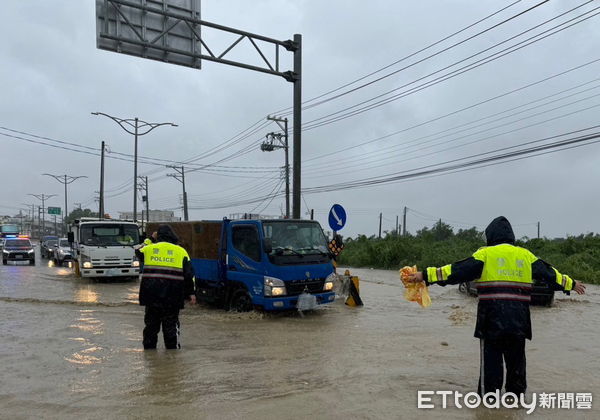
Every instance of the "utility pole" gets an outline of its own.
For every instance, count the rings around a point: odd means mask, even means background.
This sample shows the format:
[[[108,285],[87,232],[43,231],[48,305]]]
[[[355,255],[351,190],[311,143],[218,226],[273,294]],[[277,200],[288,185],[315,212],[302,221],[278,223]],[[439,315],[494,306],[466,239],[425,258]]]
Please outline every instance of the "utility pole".
[[[183,193],[183,205],[184,221],[189,221],[188,212],[188,205],[186,188],[185,183],[185,167],[182,165],[181,167],[175,166],[166,166],[169,168],[174,169],[177,173],[166,174],[168,177],[172,177],[182,183]]]
[[[406,222],[407,208],[405,205],[403,215],[402,232],[402,236],[406,236]]]
[[[286,118],[267,116],[267,120],[275,121],[283,132],[283,134],[271,132],[266,135],[267,140],[262,143],[260,147],[262,151],[272,151],[275,149],[284,149],[285,153],[285,164],[284,168],[285,172],[286,192],[286,219],[290,219],[290,168],[289,164],[288,119]],[[276,139],[280,144],[274,144]]]
[[[381,237],[382,229],[382,214],[380,211],[379,220],[379,235],[378,233],[379,239],[381,239],[382,235]]]
[[[39,208],[39,214],[38,212],[40,222],[41,224],[41,231],[40,238],[44,235],[45,231],[45,201],[52,197],[56,196],[56,194],[46,195],[42,193],[43,194],[27,194],[40,200],[41,200],[42,204],[41,208]]]
[[[100,179],[99,202],[99,218],[103,220],[105,212],[104,201],[104,170],[105,154],[106,148],[105,141],[101,141],[101,156],[100,175]]]
[[[396,230],[395,228],[396,236],[400,235],[399,234],[399,217],[397,214],[396,219]]]
[[[137,189],[136,187],[138,179],[137,171],[138,149],[138,137],[142,136],[147,134],[156,128],[161,126],[168,125],[176,128],[178,125],[170,122],[160,123],[151,123],[141,120],[136,117],[132,119],[123,119],[100,112],[92,112],[91,114],[96,116],[100,115],[111,119],[119,125],[126,132],[134,136],[134,161],[133,194],[133,222],[137,221]]]
[[[138,188],[142,193],[142,202],[145,202],[146,206],[146,226],[149,221],[149,208],[148,185],[148,177],[146,176],[140,176],[138,177],[139,181]],[[142,227],[145,227],[144,223],[143,210],[142,213]]]
[[[72,183],[78,179],[83,178],[87,178],[87,176],[72,176],[64,174],[65,175],[56,175],[45,173],[44,172],[43,176],[49,176],[55,179],[60,183],[64,184],[64,191],[65,203],[63,217],[62,216],[63,222],[63,228],[66,235],[67,229],[66,222],[66,218],[68,214],[67,201],[67,185]]]
[[[537,225],[537,237],[539,240],[540,236],[540,223],[538,220]]]
[[[311,209],[310,214],[310,220],[314,220],[314,209]]]

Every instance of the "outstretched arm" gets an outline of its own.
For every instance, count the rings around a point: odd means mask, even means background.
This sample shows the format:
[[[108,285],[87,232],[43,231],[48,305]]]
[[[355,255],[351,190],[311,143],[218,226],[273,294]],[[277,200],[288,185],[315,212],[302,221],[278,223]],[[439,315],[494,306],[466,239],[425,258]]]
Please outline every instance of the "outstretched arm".
[[[481,276],[483,268],[484,262],[474,257],[469,258],[450,264],[440,267],[428,267],[424,272],[417,272],[411,275],[411,281],[418,282],[424,281],[427,285],[436,284],[443,286],[450,284],[457,284],[475,280]]]
[[[586,289],[584,284],[581,282],[573,279],[567,275],[561,273],[552,266],[541,259],[538,259],[532,263],[532,276],[534,279],[541,280],[547,283],[556,290],[561,290],[568,295],[570,291],[574,291],[579,294],[584,294]]]

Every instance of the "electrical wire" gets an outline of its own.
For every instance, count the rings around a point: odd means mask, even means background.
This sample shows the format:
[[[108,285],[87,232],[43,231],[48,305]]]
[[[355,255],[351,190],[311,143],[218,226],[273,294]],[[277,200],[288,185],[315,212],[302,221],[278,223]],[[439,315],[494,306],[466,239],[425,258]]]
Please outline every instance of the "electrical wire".
[[[309,130],[331,124],[363,113],[382,106],[418,92],[499,59],[503,57],[572,27],[600,14],[600,11],[584,18],[584,16],[600,8],[600,6],[557,25],[549,29],[478,60],[433,79],[384,99],[380,99],[394,92],[416,83],[470,59],[525,33],[531,30],[530,29],[479,52],[403,85],[340,110],[309,121],[303,124],[303,130]],[[543,25],[571,11],[550,19],[533,28]],[[560,29],[560,27],[582,17],[582,19]],[[378,99],[380,101],[372,102]]]

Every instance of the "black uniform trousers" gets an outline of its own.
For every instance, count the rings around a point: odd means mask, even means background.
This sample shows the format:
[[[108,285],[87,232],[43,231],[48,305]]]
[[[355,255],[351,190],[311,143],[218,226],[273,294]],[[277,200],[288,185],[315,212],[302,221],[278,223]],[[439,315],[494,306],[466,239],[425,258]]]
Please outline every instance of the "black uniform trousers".
[[[179,308],[167,308],[155,306],[146,306],[144,319],[145,325],[143,332],[143,341],[144,349],[154,349],[157,347],[158,335],[162,326],[165,347],[168,349],[180,349],[179,336],[180,326],[178,316],[179,312]]]
[[[480,371],[478,394],[482,396],[486,393],[490,392],[501,391],[504,380],[504,363],[506,363],[506,381],[505,388],[506,392],[511,392],[517,395],[525,392],[527,387],[526,374],[525,338],[514,336],[505,336],[505,337],[494,339],[480,339],[481,350]]]

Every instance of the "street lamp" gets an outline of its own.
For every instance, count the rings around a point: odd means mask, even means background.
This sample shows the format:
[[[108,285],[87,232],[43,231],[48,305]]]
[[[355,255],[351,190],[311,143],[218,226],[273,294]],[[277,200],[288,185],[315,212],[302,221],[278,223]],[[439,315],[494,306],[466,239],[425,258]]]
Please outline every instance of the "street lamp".
[[[92,112],[91,114],[96,116],[100,115],[111,119],[115,122],[125,131],[130,134],[134,135],[134,162],[133,193],[133,218],[134,222],[137,221],[137,197],[136,192],[137,178],[138,137],[148,134],[151,131],[160,126],[168,125],[175,127],[179,125],[170,122],[160,123],[151,123],[140,120],[137,117],[132,119],[123,119],[100,112]]]
[[[43,235],[44,237],[45,229],[45,200],[46,200],[55,196],[56,196],[56,194],[46,195],[42,193],[43,194],[31,194],[31,193],[27,195],[29,195],[34,197],[42,201],[41,214],[41,229],[40,240]]]
[[[67,185],[72,183],[78,179],[83,178],[87,178],[87,176],[72,176],[64,174],[65,175],[56,175],[45,173],[41,175],[53,177],[52,178],[56,179],[60,183],[64,184],[65,200],[65,204],[63,216],[63,228],[66,235],[67,229],[66,222],[66,218],[68,215],[68,211],[67,207],[68,203],[67,198]]]

